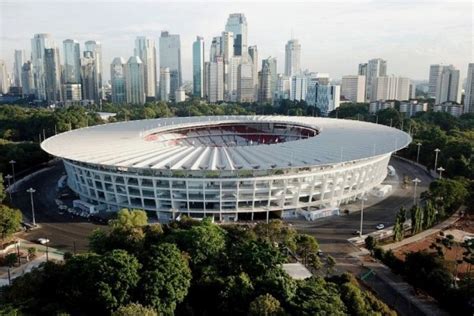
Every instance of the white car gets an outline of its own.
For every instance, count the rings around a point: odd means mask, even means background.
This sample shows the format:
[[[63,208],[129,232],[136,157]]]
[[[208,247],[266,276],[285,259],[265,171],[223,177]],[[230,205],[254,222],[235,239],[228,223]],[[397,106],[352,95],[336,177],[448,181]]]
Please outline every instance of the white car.
[[[378,224],[376,227],[377,230],[381,230],[384,229],[385,225],[384,227],[384,224]]]
[[[39,243],[43,245],[44,245],[50,242],[50,240],[46,238],[38,238],[37,241]]]

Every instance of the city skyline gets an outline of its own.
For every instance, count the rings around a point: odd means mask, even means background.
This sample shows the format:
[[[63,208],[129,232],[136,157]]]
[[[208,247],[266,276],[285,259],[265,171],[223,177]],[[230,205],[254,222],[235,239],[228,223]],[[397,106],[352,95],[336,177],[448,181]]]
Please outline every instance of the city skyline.
[[[146,36],[158,43],[161,31],[166,30],[181,37],[183,80],[192,80],[192,44],[197,36],[203,36],[208,48],[213,37],[220,35],[229,15],[238,12],[245,14],[248,25],[248,45],[257,45],[260,59],[270,56],[277,58],[278,72],[284,72],[285,45],[290,38],[297,38],[301,45],[301,68],[330,74],[332,79],[339,79],[344,75],[357,74],[357,65],[371,58],[379,57],[388,61],[387,74],[408,77],[415,80],[427,80],[429,75],[429,65],[439,63],[452,64],[461,71],[462,81],[467,76],[467,64],[472,61],[471,6],[469,2],[444,3],[408,2],[396,3],[368,1],[353,3],[348,1],[331,3],[319,1],[305,4],[235,3],[212,4],[212,11],[201,3],[135,3],[121,2],[119,6],[104,2],[96,4],[93,11],[87,9],[83,2],[67,4],[67,11],[77,12],[78,16],[88,13],[88,24],[71,23],[70,18],[64,15],[66,4],[58,2],[48,3],[16,2],[2,3],[1,58],[5,60],[9,72],[13,71],[14,49],[26,51],[25,60],[30,59],[30,41],[35,33],[50,33],[61,52],[61,64],[65,63],[61,42],[69,38],[80,41],[82,49],[86,40],[96,40],[102,42],[103,62],[106,68],[115,57],[122,56],[126,59],[133,54],[136,36]],[[127,14],[131,5],[143,7],[143,14],[134,17]],[[215,18],[201,22],[205,14],[212,14]],[[170,12],[179,12],[179,18],[187,21],[183,24]],[[20,27],[14,22],[19,20],[31,22]],[[262,8],[270,5],[273,9],[262,15]],[[109,81],[110,73],[104,70],[104,79]],[[361,10],[365,10],[366,19],[360,20]],[[128,23],[117,22],[126,15]],[[312,12],[325,12],[320,18]],[[206,61],[210,55],[206,48]],[[422,22],[419,12],[424,12]],[[263,17],[266,23],[261,23]]]

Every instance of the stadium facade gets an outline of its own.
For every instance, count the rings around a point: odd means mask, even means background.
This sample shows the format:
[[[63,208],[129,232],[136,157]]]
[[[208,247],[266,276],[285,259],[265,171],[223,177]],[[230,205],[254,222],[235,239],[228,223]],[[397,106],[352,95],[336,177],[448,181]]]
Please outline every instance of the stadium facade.
[[[45,151],[63,160],[68,177],[68,186],[84,200],[112,211],[122,208],[142,209],[156,213],[160,219],[169,219],[183,213],[194,217],[213,216],[218,220],[230,218],[237,219],[239,215],[254,218],[254,214],[298,210],[321,210],[333,208],[355,200],[382,182],[386,176],[388,163],[392,153],[407,146],[412,138],[405,132],[382,125],[358,121],[324,118],[277,116],[215,116],[209,117],[171,118],[121,122],[79,129],[60,134],[45,140],[41,145]]]

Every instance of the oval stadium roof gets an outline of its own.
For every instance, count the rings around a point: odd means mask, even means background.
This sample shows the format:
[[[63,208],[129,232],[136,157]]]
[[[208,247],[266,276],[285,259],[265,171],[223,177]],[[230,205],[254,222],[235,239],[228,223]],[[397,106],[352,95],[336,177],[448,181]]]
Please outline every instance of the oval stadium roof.
[[[169,118],[120,122],[73,130],[51,137],[42,142],[41,147],[50,154],[65,159],[91,164],[120,167],[148,169],[197,170],[273,169],[325,165],[363,159],[394,152],[407,146],[412,140],[408,134],[400,130],[377,124],[358,121],[338,119],[288,116],[213,116],[209,117],[199,117]],[[212,146],[166,142],[153,142],[146,139],[150,135],[180,128],[235,123],[280,123],[301,125],[319,130],[319,134],[313,137],[285,142],[268,144],[255,144],[248,146]]]

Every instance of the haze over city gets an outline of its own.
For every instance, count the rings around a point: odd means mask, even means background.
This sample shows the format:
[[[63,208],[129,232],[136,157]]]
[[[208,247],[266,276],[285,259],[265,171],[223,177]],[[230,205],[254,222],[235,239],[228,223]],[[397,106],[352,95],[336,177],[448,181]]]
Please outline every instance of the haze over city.
[[[183,80],[192,80],[192,44],[197,35],[203,36],[206,44],[205,52],[207,58],[212,37],[221,34],[230,13],[243,12],[248,20],[248,45],[257,45],[260,58],[276,57],[278,61],[278,72],[282,72],[284,65],[285,43],[292,37],[299,39],[301,46],[301,68],[315,71],[329,73],[331,78],[338,79],[344,75],[357,73],[357,64],[379,56],[388,61],[387,73],[408,77],[414,80],[428,79],[429,65],[439,63],[452,64],[461,71],[461,78],[466,78],[467,64],[473,60],[472,39],[472,3],[468,1],[337,1],[333,2],[319,1],[308,3],[280,3],[262,2],[256,3],[168,2],[136,2],[124,1],[117,3],[109,2],[67,1],[40,2],[26,1],[3,1],[0,27],[1,57],[11,68],[15,49],[25,49],[28,57],[31,49],[31,39],[35,33],[51,33],[61,51],[63,39],[71,38],[80,41],[99,40],[102,44],[104,66],[108,67],[115,56],[127,57],[133,54],[134,41],[137,36],[147,36],[157,41],[163,29],[181,36]],[[104,71],[104,79],[109,80],[109,71]]]

